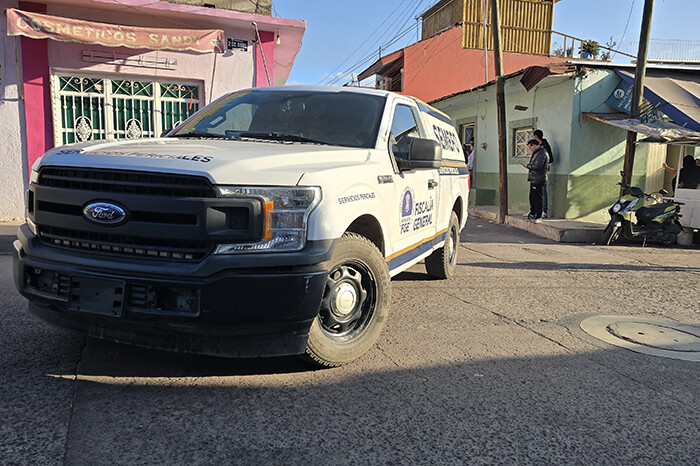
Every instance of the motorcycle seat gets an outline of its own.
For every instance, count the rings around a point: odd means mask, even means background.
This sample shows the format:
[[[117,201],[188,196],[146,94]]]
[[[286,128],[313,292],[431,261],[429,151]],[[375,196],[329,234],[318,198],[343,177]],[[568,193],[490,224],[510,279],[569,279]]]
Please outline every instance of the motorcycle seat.
[[[651,222],[655,218],[667,211],[668,208],[671,207],[675,208],[676,204],[669,202],[664,202],[666,203],[661,203],[650,206],[641,207],[636,211],[636,215],[638,222],[643,224]]]

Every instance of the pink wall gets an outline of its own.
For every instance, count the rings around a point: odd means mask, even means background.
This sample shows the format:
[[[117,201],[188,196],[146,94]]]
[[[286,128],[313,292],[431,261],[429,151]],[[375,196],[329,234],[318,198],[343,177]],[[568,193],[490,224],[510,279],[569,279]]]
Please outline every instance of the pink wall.
[[[485,83],[484,58],[484,50],[465,49],[461,48],[462,31],[461,27],[455,27],[443,33],[412,45],[404,49],[404,62],[403,93],[414,96],[427,102],[458,92],[476,87]],[[565,59],[523,54],[503,53],[504,74],[508,74],[529,66],[560,62]],[[489,81],[495,79],[493,52],[489,52]]]
[[[275,54],[275,35],[273,32],[265,31],[259,31],[261,43],[262,47],[255,47],[256,52],[255,61],[255,87],[265,87],[271,85],[275,86]],[[264,53],[264,63],[261,52],[261,48]],[[267,76],[268,73],[270,84],[268,84]],[[265,70],[265,63],[267,67],[267,75]]]
[[[49,76],[48,39],[32,39],[25,37],[21,37],[22,63],[22,74],[24,97],[24,104],[27,140],[26,144],[28,166],[30,170],[34,162],[53,146]],[[19,2],[19,8],[23,10],[42,13],[46,11],[46,5],[27,2]]]

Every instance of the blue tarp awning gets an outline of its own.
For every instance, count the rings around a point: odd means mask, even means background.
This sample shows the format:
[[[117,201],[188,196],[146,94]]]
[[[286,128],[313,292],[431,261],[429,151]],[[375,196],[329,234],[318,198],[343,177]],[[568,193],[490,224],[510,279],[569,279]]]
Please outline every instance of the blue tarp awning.
[[[647,70],[644,80],[644,92],[643,97],[661,112],[670,118],[673,122],[682,127],[695,131],[700,131],[700,72],[689,72],[671,71],[655,69],[656,70]],[[634,73],[616,67],[616,71],[624,83],[631,87],[634,82]]]

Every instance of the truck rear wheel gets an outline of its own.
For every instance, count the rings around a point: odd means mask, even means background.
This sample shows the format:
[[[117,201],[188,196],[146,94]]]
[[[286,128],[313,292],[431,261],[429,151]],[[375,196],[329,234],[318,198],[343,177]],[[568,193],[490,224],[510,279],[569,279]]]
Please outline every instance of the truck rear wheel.
[[[329,272],[318,316],[311,325],[306,351],[305,358],[314,364],[326,367],[336,367],[353,361],[366,352],[377,340],[387,318],[390,301],[390,278],[387,266],[382,255],[375,245],[367,239],[354,233],[346,233],[341,238],[328,265]]]
[[[453,276],[456,268],[459,243],[459,220],[455,212],[451,212],[450,221],[445,240],[444,246],[436,250],[429,256],[425,260],[426,271],[431,277],[439,279],[446,279]]]

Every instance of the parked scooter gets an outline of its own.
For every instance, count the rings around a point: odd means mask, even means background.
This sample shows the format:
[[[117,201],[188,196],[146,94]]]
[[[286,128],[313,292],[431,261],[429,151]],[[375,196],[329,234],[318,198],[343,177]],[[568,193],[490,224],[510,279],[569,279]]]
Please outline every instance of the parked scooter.
[[[666,246],[676,243],[677,236],[683,229],[679,219],[681,202],[662,202],[662,196],[669,194],[663,189],[656,193],[648,194],[638,187],[632,187],[622,183],[617,183],[627,190],[628,194],[623,195],[609,210],[611,219],[603,234],[603,244],[610,245],[622,238],[629,240],[641,239],[644,247],[647,240],[656,241]],[[650,199],[657,203],[633,210],[641,199]],[[632,214],[634,210],[637,223],[632,222]]]

